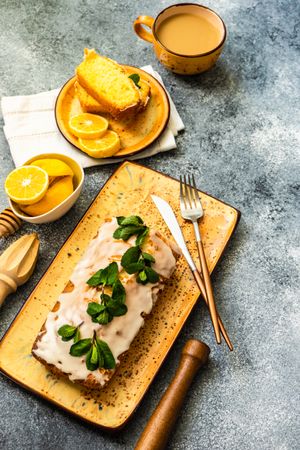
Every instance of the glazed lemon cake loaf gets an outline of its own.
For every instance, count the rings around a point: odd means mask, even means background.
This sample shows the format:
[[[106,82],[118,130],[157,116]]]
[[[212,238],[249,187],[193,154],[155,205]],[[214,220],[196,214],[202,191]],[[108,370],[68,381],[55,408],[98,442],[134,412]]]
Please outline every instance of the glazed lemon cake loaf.
[[[166,239],[157,231],[149,229],[138,216],[111,218],[99,228],[97,235],[90,243],[84,255],[75,268],[63,293],[59,296],[57,304],[49,314],[32,348],[33,355],[53,373],[67,376],[71,381],[80,383],[88,387],[101,388],[111,379],[117,366],[142,326],[146,317],[150,313],[159,293],[164,287],[166,281],[173,273],[179,253],[178,248]]]
[[[100,103],[112,116],[117,117],[125,113],[131,111],[138,110],[141,102],[139,91],[133,80],[129,78],[124,68],[111,59],[99,55],[93,50],[85,49],[85,57],[83,62],[77,67],[76,72],[78,82],[87,92],[90,95]]]

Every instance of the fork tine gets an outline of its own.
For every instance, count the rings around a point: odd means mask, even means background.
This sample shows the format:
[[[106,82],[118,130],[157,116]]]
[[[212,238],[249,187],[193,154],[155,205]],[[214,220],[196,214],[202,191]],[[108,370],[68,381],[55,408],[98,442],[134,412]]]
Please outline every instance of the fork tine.
[[[182,177],[180,174],[180,205],[181,209],[186,209],[186,200],[183,193],[183,184]]]
[[[187,178],[185,174],[184,177],[184,184],[185,190],[186,202],[190,204],[186,206],[189,206],[191,208],[193,208],[190,196],[189,187],[188,188]]]
[[[198,207],[202,209],[202,205],[201,201],[196,185],[195,181],[194,174],[192,174],[192,181],[193,181],[192,185],[194,189],[193,188],[195,196],[195,197],[198,203]]]
[[[192,180],[190,175],[188,175],[189,189],[191,198],[192,198],[193,207],[196,208],[197,208],[196,198],[194,190],[192,186]]]

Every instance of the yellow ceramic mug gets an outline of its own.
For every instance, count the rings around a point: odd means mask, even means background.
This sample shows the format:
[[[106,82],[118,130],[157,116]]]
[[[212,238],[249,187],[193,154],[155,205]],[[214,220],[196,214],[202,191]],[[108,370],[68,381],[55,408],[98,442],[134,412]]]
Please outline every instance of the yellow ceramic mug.
[[[205,71],[211,68],[215,63],[221,54],[226,38],[226,28],[224,23],[220,17],[212,10],[202,5],[190,3],[171,5],[159,13],[156,19],[148,16],[139,16],[134,23],[134,30],[139,37],[153,44],[156,55],[159,61],[168,69],[176,73],[188,75],[197,74]],[[177,14],[199,15],[206,20],[207,20],[218,30],[219,36],[217,45],[204,53],[194,54],[183,54],[172,51],[158,39],[157,31],[162,22]],[[150,28],[152,32],[148,32],[144,27],[144,25]]]

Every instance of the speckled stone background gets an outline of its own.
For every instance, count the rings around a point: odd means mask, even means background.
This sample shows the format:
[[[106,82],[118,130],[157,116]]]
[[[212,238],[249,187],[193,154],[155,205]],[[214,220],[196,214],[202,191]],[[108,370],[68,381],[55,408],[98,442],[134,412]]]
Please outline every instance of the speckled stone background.
[[[131,23],[138,14],[156,14],[171,1],[37,0],[2,0],[0,4],[1,95],[29,94],[59,87],[70,77],[81,58],[84,46],[93,47],[121,62],[139,66],[150,64],[161,73],[187,128],[178,138],[178,150],[141,161],[146,165],[177,177],[184,171],[194,171],[200,188],[241,209],[242,217],[239,227],[213,277],[217,304],[235,345],[235,351],[230,354],[224,345],[216,348],[207,312],[201,304],[197,306],[130,424],[118,434],[112,436],[86,425],[30,394],[0,375],[0,449],[132,449],[141,431],[171,379],[177,365],[181,348],[189,337],[197,337],[208,343],[212,349],[210,363],[193,384],[169,444],[169,449],[253,450],[268,449],[298,449],[300,445],[299,420],[299,311],[296,304],[299,297],[299,206],[296,198],[299,193],[300,97],[300,4],[298,0],[207,0],[205,4],[218,11],[227,25],[229,34],[223,55],[215,68],[208,73],[193,77],[181,77],[168,72],[158,64],[149,45],[134,36]],[[6,301],[0,312],[0,329],[3,334],[62,244],[114,168],[107,166],[87,170],[84,191],[74,208],[61,220],[51,225],[35,226],[25,225],[18,235],[37,230],[41,240],[41,251],[37,269],[29,282]],[[0,186],[13,166],[6,140],[0,131]],[[0,205],[3,210],[7,203],[1,187]],[[13,241],[13,237],[0,242],[1,250]]]

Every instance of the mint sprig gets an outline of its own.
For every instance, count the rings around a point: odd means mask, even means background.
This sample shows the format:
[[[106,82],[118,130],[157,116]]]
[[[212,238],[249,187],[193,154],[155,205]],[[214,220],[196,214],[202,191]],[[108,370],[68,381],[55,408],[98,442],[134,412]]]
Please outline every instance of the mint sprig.
[[[79,329],[83,322],[77,326],[73,326],[68,324],[66,324],[62,326],[58,329],[58,335],[61,336],[62,340],[65,341],[69,341],[73,339],[75,343],[80,340],[80,333]]]
[[[149,232],[149,228],[145,225],[142,219],[138,216],[128,216],[130,217],[118,216],[117,220],[119,227],[115,231],[113,235],[114,239],[121,239],[127,241],[131,236],[135,235],[137,236],[136,241],[136,245],[141,246],[144,242]]]
[[[101,303],[94,302],[90,302],[87,309],[87,313],[92,317],[92,322],[101,324],[105,325],[112,321],[114,317],[125,315],[127,311],[127,306],[119,299],[122,297],[117,297],[112,294],[112,297],[106,294],[101,294],[100,299],[101,299]]]
[[[115,369],[116,363],[114,357],[107,343],[99,339],[94,330],[93,338],[87,338],[80,340],[72,345],[69,352],[72,356],[77,357],[87,355],[85,360],[87,369],[93,371],[99,368],[110,369]]]
[[[115,262],[111,262],[106,268],[98,270],[87,282],[88,285],[91,286],[95,287],[99,285],[107,286],[111,286],[117,281],[118,277],[118,264]]]
[[[82,356],[88,352],[91,346],[92,340],[93,339],[87,338],[83,339],[82,339],[72,345],[70,349],[70,355],[80,357],[78,356]]]
[[[123,255],[121,261],[122,266],[128,274],[137,274],[136,278],[137,282],[144,285],[148,282],[155,283],[159,281],[159,276],[155,270],[150,266],[155,262],[155,258],[150,254],[142,251],[139,246],[133,246],[128,249]]]
[[[114,317],[125,315],[127,311],[127,306],[125,305],[126,295],[125,289],[118,277],[119,273],[117,263],[113,262],[107,267],[96,272],[87,282],[90,285],[95,286],[102,285],[102,292],[100,296],[100,303],[96,302],[90,302],[87,308],[87,313],[91,316],[94,323],[105,325],[112,321]],[[106,285],[112,287],[112,292],[111,296],[103,292]]]

